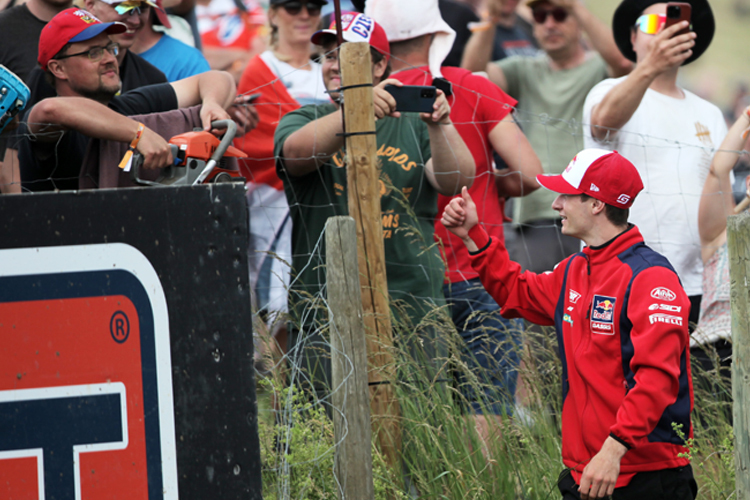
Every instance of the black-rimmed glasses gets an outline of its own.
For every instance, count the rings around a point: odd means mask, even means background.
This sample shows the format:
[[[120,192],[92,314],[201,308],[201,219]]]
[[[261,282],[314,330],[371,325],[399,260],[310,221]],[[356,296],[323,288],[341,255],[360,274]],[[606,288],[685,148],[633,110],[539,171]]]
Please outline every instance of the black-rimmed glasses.
[[[55,57],[54,59],[60,60],[72,57],[86,55],[91,62],[99,62],[103,57],[105,50],[109,52],[116,57],[119,53],[119,44],[114,42],[104,47],[98,46],[82,52]]]

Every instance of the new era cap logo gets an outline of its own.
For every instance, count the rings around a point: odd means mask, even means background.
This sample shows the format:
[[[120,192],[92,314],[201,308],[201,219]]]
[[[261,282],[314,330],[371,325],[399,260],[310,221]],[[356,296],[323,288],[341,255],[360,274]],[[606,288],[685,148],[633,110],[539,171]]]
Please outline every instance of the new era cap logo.
[[[600,191],[599,187],[592,183],[591,182],[590,190],[594,192],[598,192]]]

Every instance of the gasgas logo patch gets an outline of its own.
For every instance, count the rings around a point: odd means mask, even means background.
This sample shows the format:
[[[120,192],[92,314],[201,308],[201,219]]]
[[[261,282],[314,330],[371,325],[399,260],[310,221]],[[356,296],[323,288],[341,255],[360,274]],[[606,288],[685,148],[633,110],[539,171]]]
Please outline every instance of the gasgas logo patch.
[[[614,322],[616,298],[602,295],[594,295],[591,312],[591,327],[592,333],[608,335],[614,335]]]

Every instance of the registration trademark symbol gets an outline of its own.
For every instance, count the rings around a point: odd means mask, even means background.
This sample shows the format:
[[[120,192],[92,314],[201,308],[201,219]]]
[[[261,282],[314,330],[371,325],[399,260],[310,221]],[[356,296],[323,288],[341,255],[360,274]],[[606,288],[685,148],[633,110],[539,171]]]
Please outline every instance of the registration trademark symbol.
[[[110,332],[113,339],[118,343],[123,343],[129,338],[130,328],[129,321],[127,315],[121,311],[116,311],[112,316],[110,322]]]

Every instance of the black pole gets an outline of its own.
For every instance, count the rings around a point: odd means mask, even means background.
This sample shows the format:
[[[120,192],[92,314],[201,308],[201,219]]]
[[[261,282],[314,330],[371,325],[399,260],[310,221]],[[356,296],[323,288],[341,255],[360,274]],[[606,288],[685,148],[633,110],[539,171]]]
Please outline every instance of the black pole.
[[[339,46],[343,43],[342,30],[341,13],[340,0],[334,0],[334,9],[335,9],[334,13],[336,26],[337,38],[337,45]]]

